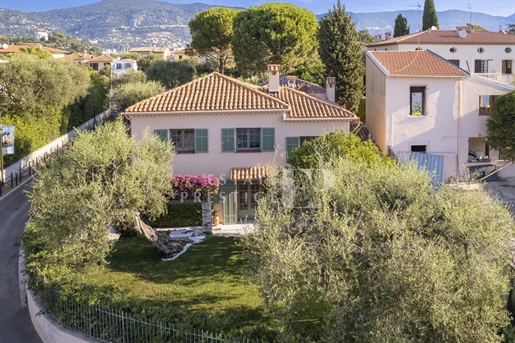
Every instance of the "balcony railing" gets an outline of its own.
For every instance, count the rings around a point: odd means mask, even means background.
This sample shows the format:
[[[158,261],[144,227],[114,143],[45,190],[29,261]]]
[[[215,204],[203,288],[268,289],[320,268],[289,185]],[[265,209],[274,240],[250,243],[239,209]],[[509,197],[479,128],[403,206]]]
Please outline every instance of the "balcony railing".
[[[476,73],[477,76],[480,76],[491,80],[500,82],[508,84],[512,84],[514,80],[514,78],[513,74],[493,73]]]

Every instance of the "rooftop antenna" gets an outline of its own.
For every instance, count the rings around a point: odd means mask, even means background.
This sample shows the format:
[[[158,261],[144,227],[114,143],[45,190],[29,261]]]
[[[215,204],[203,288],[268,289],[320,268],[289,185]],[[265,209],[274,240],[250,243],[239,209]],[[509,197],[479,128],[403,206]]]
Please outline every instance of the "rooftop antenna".
[[[417,1],[417,5],[406,5],[409,7],[416,7],[419,13],[419,32],[421,32],[421,8],[422,8],[420,3],[418,2]]]
[[[463,8],[468,8],[469,12],[469,22],[472,26],[472,15],[471,8],[470,4],[468,4],[466,5],[468,6]]]

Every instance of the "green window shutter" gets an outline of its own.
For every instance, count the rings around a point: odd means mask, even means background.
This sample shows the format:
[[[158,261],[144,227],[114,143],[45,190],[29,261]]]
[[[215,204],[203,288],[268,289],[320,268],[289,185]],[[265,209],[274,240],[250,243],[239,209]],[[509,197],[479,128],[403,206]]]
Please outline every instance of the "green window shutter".
[[[157,135],[160,139],[164,141],[168,141],[168,130],[164,129],[157,129],[159,130],[154,130],[154,135]]]
[[[286,137],[286,142],[287,158],[289,158],[295,148],[300,146],[300,137]]]
[[[275,129],[273,128],[262,128],[261,131],[261,151],[275,151]]]
[[[195,152],[197,153],[201,152],[206,153],[208,152],[208,129],[195,129]]]
[[[225,129],[222,129],[222,152],[235,152],[235,129],[233,128],[229,128]]]

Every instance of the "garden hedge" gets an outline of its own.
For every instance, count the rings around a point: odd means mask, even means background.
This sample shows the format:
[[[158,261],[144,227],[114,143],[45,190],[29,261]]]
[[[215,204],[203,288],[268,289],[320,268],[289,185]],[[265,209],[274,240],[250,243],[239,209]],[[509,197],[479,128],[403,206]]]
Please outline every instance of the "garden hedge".
[[[164,227],[179,227],[202,226],[202,204],[199,202],[188,202],[186,203],[172,203],[168,204],[167,209],[167,214],[155,220],[150,222],[150,225],[155,228]]]

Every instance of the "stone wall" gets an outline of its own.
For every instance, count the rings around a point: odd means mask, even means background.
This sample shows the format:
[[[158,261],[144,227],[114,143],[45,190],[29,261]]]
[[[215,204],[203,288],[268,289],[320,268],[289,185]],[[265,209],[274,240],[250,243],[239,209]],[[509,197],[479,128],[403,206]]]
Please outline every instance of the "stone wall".
[[[212,203],[208,201],[204,201],[203,203],[202,201],[202,223],[203,231],[206,232],[211,233],[212,231]]]

